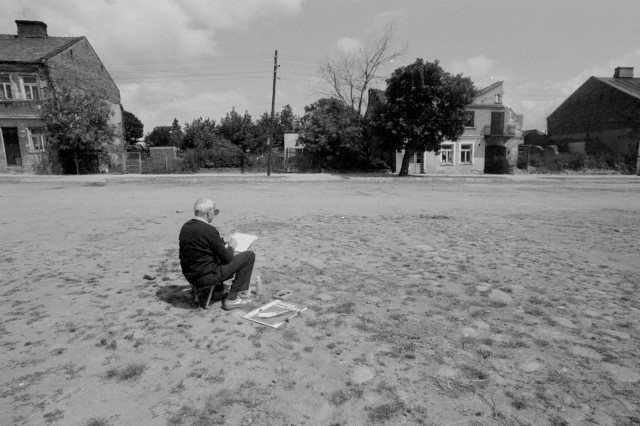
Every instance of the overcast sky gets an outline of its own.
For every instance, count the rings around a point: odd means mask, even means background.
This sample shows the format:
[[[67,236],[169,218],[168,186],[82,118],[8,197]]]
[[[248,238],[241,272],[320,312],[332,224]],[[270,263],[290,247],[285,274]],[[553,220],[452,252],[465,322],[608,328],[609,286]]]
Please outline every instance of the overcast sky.
[[[278,50],[277,110],[290,103],[297,115],[302,115],[305,107],[321,97],[322,88],[317,73],[322,58],[334,56],[337,50],[363,42],[392,21],[399,44],[408,44],[407,54],[386,66],[383,77],[387,77],[394,69],[422,58],[426,61],[438,60],[445,70],[470,76],[478,89],[503,79],[505,92],[504,103],[524,116],[524,128],[546,130],[545,117],[590,76],[611,77],[616,66],[635,66],[635,75],[640,78],[640,0],[14,0],[4,0],[0,17],[0,34],[16,34],[15,19],[45,21],[50,36],[86,36],[120,89],[123,106],[143,121],[146,134],[158,125],[170,125],[174,117],[183,124],[199,117],[219,120],[234,107],[239,113],[249,112],[254,119],[271,108],[274,50]],[[376,87],[384,89],[384,79]]]

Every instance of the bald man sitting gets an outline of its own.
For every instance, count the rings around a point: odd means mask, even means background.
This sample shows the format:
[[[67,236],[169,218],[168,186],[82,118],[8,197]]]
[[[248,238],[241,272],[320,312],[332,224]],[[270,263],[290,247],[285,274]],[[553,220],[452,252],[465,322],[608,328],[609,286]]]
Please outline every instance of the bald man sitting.
[[[222,299],[222,309],[231,310],[245,307],[251,301],[246,298],[241,298],[239,294],[248,295],[250,281],[255,261],[255,254],[251,251],[235,253],[236,242],[232,239],[226,243],[212,222],[220,212],[212,200],[205,198],[199,198],[194,205],[194,218],[185,223],[182,227],[179,236],[179,254],[182,272],[186,279],[199,291],[213,286],[213,298],[218,300]],[[224,298],[225,292],[223,282],[234,277],[230,290]]]

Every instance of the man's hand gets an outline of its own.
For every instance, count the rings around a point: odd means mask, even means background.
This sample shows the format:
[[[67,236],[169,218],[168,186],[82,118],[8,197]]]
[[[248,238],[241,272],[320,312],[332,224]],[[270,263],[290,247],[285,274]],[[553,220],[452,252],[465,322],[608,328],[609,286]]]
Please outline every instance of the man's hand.
[[[228,240],[228,246],[233,248],[235,250],[237,246],[237,242],[235,238],[231,238],[229,242]]]

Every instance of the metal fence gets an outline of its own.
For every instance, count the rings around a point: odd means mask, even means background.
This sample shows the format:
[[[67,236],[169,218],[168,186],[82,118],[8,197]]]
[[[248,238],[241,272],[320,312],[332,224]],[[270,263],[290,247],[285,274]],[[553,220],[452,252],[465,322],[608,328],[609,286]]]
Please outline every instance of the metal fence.
[[[318,156],[306,149],[294,148],[286,148],[286,149],[273,152],[272,161],[273,170],[279,172],[291,173],[320,172],[320,162]]]
[[[131,173],[135,173],[142,174],[142,156],[140,152],[123,152],[123,174]]]

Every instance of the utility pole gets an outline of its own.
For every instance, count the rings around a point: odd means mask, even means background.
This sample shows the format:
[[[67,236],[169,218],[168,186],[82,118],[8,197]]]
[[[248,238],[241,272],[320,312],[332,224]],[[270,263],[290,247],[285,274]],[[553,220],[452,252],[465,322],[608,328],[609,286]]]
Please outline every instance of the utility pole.
[[[273,131],[274,127],[275,100],[276,89],[277,69],[278,68],[277,61],[277,57],[279,51],[275,50],[274,62],[273,81],[272,101],[271,114],[270,128],[269,133],[269,137],[267,142],[268,148],[267,176],[270,176],[271,172],[272,156],[272,150],[274,142],[274,135]]]

